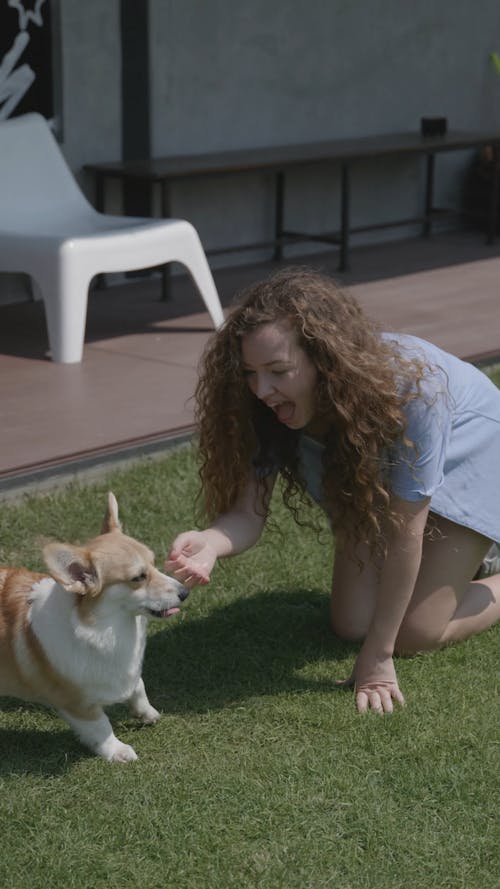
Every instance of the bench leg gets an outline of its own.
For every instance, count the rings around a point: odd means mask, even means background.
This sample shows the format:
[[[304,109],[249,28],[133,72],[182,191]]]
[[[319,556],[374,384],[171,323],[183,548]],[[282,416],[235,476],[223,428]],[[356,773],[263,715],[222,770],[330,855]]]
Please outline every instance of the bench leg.
[[[161,186],[161,214],[163,218],[171,218],[170,185],[168,179],[163,179]],[[163,302],[167,300],[171,297],[171,273],[169,264],[165,264],[162,268],[161,298]]]
[[[500,146],[496,143],[493,147],[493,170],[490,196],[489,215],[487,233],[487,244],[492,245],[495,240],[499,207],[499,190],[500,178],[499,174],[500,156]]]
[[[164,264],[161,269],[161,301],[168,301],[171,297],[171,269],[170,264]]]
[[[432,218],[434,191],[435,156],[432,153],[427,155],[426,164],[426,181],[425,204],[425,220],[423,230],[424,237],[429,237],[432,229]]]

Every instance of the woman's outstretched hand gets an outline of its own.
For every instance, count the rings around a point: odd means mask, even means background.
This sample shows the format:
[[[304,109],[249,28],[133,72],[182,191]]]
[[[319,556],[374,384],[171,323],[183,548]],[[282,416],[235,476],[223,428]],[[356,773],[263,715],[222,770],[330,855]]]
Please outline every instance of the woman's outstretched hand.
[[[165,570],[169,575],[173,576],[187,587],[191,588],[197,585],[204,585],[209,582],[211,572],[216,561],[217,555],[214,549],[207,540],[203,532],[193,530],[179,534],[174,541],[165,562]]]
[[[354,687],[357,710],[362,713],[372,710],[382,715],[393,712],[393,700],[402,705],[406,703],[400,690],[392,658],[388,657],[382,659],[369,656],[362,650],[357,659],[351,676],[347,679],[336,684],[340,687]]]

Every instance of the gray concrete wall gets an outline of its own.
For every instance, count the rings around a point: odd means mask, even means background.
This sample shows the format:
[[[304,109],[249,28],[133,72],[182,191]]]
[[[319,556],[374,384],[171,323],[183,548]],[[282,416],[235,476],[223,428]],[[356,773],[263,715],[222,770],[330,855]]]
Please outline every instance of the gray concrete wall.
[[[119,0],[60,0],[62,54],[63,142],[62,148],[73,170],[79,174],[84,163],[120,157],[121,145],[121,67],[119,21]]]
[[[422,115],[446,114],[454,128],[480,126],[500,120],[500,86],[488,62],[488,54],[500,40],[500,10],[495,0],[379,0],[249,0],[242,5],[230,0],[150,0],[152,49],[154,150],[161,153],[275,144],[413,129]]]
[[[154,154],[185,153],[326,139],[418,129],[420,116],[445,115],[451,128],[500,128],[500,80],[489,62],[489,52],[500,49],[500,7],[495,0],[306,0],[150,0],[152,145]],[[119,0],[60,0],[62,41],[63,153],[90,196],[90,184],[81,173],[83,163],[121,158],[121,80]],[[194,222],[206,247],[260,240],[272,234],[272,183],[267,175],[247,175],[187,183],[174,189],[173,213]],[[353,224],[380,221],[381,206],[386,217],[396,219],[420,211],[422,168],[414,159],[390,163],[365,163],[353,185]],[[291,174],[287,205],[287,225],[315,230],[338,228],[339,170],[328,165]],[[438,199],[447,203],[454,200],[468,155],[456,154],[438,159]],[[220,257],[214,265],[251,259],[246,253],[233,257]],[[376,237],[393,238],[406,232],[391,229]],[[112,206],[120,208],[119,193],[110,194]],[[5,294],[7,286],[3,278],[0,289]]]
[[[500,45],[500,11],[497,0],[418,0],[275,0],[250,0],[243,5],[227,0],[184,0],[152,0],[152,143],[155,154],[186,153],[250,146],[271,145],[418,129],[421,116],[446,116],[452,129],[500,127],[500,81],[488,59],[489,53]],[[272,233],[272,195],[269,177],[258,175],[185,184],[176,188],[173,212],[188,216],[198,228],[206,247],[263,239]],[[353,225],[380,221],[381,205],[388,220],[413,216],[422,209],[422,164],[414,159],[363,165],[353,186]],[[314,231],[339,227],[339,169],[326,166],[291,174],[287,208],[287,225]],[[447,204],[456,199],[457,185],[470,155],[446,155],[438,161],[437,200]],[[375,237],[393,238],[409,232],[393,229]]]

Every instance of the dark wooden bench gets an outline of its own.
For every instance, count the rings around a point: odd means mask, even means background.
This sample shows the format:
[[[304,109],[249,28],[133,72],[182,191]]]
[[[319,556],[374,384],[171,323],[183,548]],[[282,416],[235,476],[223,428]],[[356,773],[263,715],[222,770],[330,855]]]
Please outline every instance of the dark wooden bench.
[[[274,259],[282,259],[285,244],[310,241],[339,245],[339,271],[349,268],[350,239],[352,235],[391,227],[421,224],[423,234],[430,235],[433,221],[445,213],[462,213],[461,207],[442,209],[434,206],[435,155],[459,150],[478,149],[486,145],[492,145],[496,157],[500,157],[500,131],[451,131],[442,136],[427,137],[411,132],[264,148],[242,149],[204,154],[174,156],[135,161],[88,164],[83,168],[94,177],[96,209],[105,212],[105,184],[108,179],[140,184],[149,190],[152,208],[155,187],[161,188],[161,216],[170,217],[170,187],[173,182],[195,178],[266,171],[273,175],[275,195],[274,220],[274,236],[272,241],[216,248],[207,251],[208,255],[272,247]],[[422,201],[422,213],[415,217],[358,226],[350,226],[350,196],[353,171],[360,161],[387,158],[400,158],[406,156],[421,156],[426,158],[425,192]],[[307,167],[324,163],[339,164],[341,169],[340,225],[336,232],[308,233],[286,229],[285,221],[286,172],[294,168]],[[495,234],[498,192],[498,163],[495,166],[487,217],[487,241],[492,244]]]

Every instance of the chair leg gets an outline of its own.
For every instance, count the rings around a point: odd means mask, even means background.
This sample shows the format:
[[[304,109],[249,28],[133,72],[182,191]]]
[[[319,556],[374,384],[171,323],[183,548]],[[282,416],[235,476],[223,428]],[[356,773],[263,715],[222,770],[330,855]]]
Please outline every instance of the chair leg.
[[[189,223],[184,221],[182,241],[179,245],[178,255],[174,258],[187,268],[197,287],[204,301],[215,328],[219,328],[224,322],[224,315],[213,277],[200,240],[195,228]]]
[[[47,274],[38,277],[38,283],[41,289],[44,301],[50,350],[53,361],[63,363],[78,363],[82,361],[87,309],[89,280],[87,275],[75,274],[74,270],[66,268],[62,265]]]

